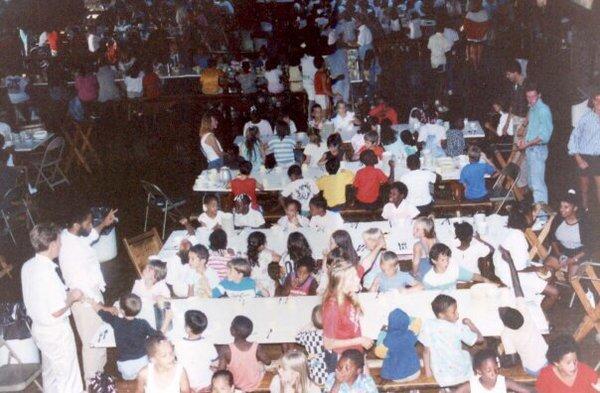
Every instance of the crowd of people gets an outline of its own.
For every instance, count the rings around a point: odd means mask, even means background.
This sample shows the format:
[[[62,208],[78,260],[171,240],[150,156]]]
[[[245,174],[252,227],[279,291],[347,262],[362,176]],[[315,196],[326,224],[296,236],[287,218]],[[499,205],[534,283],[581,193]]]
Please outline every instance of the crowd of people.
[[[197,74],[202,95],[235,93],[255,99],[233,147],[220,122],[226,116],[218,110],[207,111],[198,123],[198,145],[211,174],[226,166],[239,172],[227,185],[233,197],[232,227],[250,231],[245,250],[232,250],[228,244],[230,212],[222,211],[217,195],[204,195],[201,212],[179,220],[189,235],[180,243],[177,255],[168,260],[150,259],[140,277],[115,305],[105,304],[106,283],[91,243],[116,220],[114,210],[95,228],[88,208],[74,209],[65,230],[41,222],[29,233],[35,256],[21,268],[23,299],[32,323],[32,335],[42,354],[45,392],[108,392],[115,379],[106,375],[107,350],[88,345],[104,322],[114,329],[118,373],[123,380],[137,380],[137,392],[249,392],[261,385],[266,369],[275,374],[269,388],[271,392],[377,392],[366,358],[367,352],[384,360],[379,375],[384,381],[409,382],[425,376],[454,391],[527,392],[531,389],[501,375],[498,369],[519,364],[536,380],[537,392],[594,392],[600,388],[597,372],[578,360],[578,347],[570,337],[560,335],[547,344],[529,313],[527,303],[540,303],[544,311],[553,307],[560,294],[554,280],[567,281],[592,250],[594,238],[587,212],[598,199],[589,196],[592,181],[600,191],[600,92],[592,91],[589,107],[570,137],[568,148],[579,170],[581,192],[567,191],[556,205],[560,215],[551,228],[551,254],[536,268],[531,265],[526,229],[532,226],[532,210],[541,217],[550,202],[545,173],[554,120],[536,78],[537,65],[526,67],[514,50],[504,54],[502,73],[511,86],[494,92],[489,115],[479,117],[486,131],[485,142],[467,143],[464,130],[469,126],[464,105],[457,105],[456,97],[466,98],[474,82],[464,75],[486,78],[486,50],[511,40],[528,12],[518,3],[488,0],[456,1],[293,1],[287,13],[257,12],[248,3],[227,1],[111,2],[97,18],[79,26],[54,27],[41,33],[36,50],[31,50],[33,32],[21,31],[23,53],[32,58],[47,50],[48,67],[37,81],[46,81],[51,105],[78,122],[95,116],[119,100],[155,99],[162,94],[164,76]],[[172,328],[171,298],[279,297],[320,296],[322,300],[312,312],[312,327],[298,331],[295,343],[284,344],[281,358],[275,360],[266,345],[250,341],[254,321],[240,314],[230,322],[231,344],[217,346],[205,332],[209,324],[228,328],[196,308],[185,313],[185,334],[179,337]],[[446,245],[437,238],[433,213],[436,197],[431,186],[441,182],[430,161],[441,157],[464,158],[460,171],[461,197],[476,204],[490,200],[489,179],[502,175],[507,159],[495,147],[502,142],[515,146],[508,164],[517,167],[516,188],[527,197],[508,211],[507,235],[494,246],[483,240],[468,222],[455,224],[456,243]],[[509,287],[516,299],[513,307],[499,307],[503,352],[484,337],[471,319],[463,318],[452,292],[461,284],[487,283]],[[391,312],[380,341],[364,336],[359,321],[363,311],[357,292],[412,292],[441,291],[431,303],[434,319],[417,321],[400,308]],[[383,232],[375,227],[362,233],[364,248],[357,250],[339,212],[350,206],[373,213],[393,226],[411,232],[416,240],[409,261],[387,249]],[[273,168],[290,179],[277,197],[283,212],[274,227],[288,234],[285,254],[274,253],[261,229],[268,226],[257,192],[264,188],[255,175]],[[29,90],[31,82],[19,64],[4,72],[8,97],[16,112],[13,128],[49,111]],[[0,191],[16,182],[9,148],[0,154]],[[316,258],[302,228],[317,230],[330,240],[324,256]],[[278,107],[276,97],[290,93],[307,94],[307,108]],[[402,53],[407,97],[398,97],[393,53]],[[202,245],[194,235],[198,227],[211,231],[207,243]],[[70,315],[82,345],[80,369]],[[267,110],[258,95],[277,106],[277,115]],[[322,168],[320,178],[306,176],[307,168]],[[0,139],[11,133],[9,125],[0,128]],[[409,169],[396,179],[396,166]],[[398,129],[410,108],[406,129]],[[304,130],[308,143],[297,149]],[[75,92],[66,84],[73,78]]]

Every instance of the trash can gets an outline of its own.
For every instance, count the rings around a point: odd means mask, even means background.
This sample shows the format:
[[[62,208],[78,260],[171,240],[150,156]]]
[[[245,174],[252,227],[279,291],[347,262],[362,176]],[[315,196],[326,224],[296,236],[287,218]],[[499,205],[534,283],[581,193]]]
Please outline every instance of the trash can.
[[[100,264],[101,263],[114,259],[117,255],[117,240],[115,223],[103,229],[98,240],[92,244],[92,247],[97,253]],[[93,226],[98,226],[110,211],[110,208],[104,207],[91,207]]]

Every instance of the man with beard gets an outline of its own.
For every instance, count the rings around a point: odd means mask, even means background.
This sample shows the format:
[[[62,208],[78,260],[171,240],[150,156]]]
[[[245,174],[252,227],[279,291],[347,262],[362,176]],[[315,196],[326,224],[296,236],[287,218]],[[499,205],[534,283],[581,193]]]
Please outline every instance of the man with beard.
[[[99,303],[104,303],[103,294],[106,286],[96,251],[90,246],[99,239],[100,232],[115,221],[116,210],[112,210],[96,228],[92,227],[92,215],[89,208],[74,209],[65,229],[60,234],[61,246],[58,258],[60,267],[67,287],[81,289],[85,298],[90,298]],[[71,308],[78,334],[82,343],[82,353],[84,376],[87,385],[96,372],[102,372],[106,363],[106,348],[92,348],[90,344],[92,339],[102,322],[89,303],[85,302],[75,303]]]

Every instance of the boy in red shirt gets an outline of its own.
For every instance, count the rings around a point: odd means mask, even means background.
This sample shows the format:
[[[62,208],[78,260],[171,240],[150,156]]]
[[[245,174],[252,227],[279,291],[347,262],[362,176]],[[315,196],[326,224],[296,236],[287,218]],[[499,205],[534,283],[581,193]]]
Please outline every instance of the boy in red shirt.
[[[382,171],[375,167],[378,161],[375,153],[371,150],[365,150],[360,155],[360,161],[366,166],[356,172],[353,184],[356,190],[356,200],[361,207],[367,209],[377,208],[380,190],[381,185],[394,182],[394,161],[389,160],[390,172],[389,178]]]
[[[328,74],[325,61],[322,56],[316,56],[313,62],[317,71],[314,77],[315,100],[316,104],[320,105],[325,116],[328,117],[331,111],[331,99],[333,96],[331,79]]]
[[[261,184],[257,182],[254,178],[249,177],[253,167],[251,162],[247,161],[242,161],[239,165],[240,174],[230,182],[231,190],[234,198],[241,194],[247,194],[251,200],[252,209],[259,210],[259,206],[257,202],[256,189],[262,190],[263,188]]]

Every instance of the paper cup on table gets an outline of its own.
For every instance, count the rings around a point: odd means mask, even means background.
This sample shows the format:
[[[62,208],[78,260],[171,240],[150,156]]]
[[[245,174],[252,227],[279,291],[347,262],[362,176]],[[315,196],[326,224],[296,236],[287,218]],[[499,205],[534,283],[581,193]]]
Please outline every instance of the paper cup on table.
[[[302,168],[301,166],[303,173],[306,173],[308,170],[308,164],[302,164]]]

